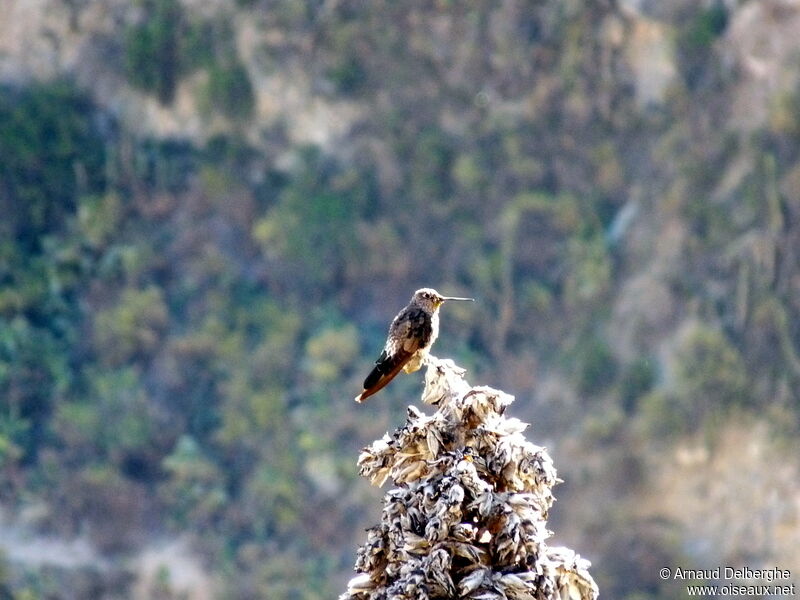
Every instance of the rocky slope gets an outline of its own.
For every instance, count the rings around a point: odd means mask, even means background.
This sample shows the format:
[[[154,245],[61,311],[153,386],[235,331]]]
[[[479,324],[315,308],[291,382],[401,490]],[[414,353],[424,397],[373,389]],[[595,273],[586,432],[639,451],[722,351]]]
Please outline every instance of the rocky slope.
[[[423,283],[479,297],[474,311],[454,310],[440,342],[485,381],[516,393],[523,416],[560,436],[548,442],[565,478],[552,517],[565,544],[588,549],[602,593],[616,598],[674,595],[651,561],[772,566],[798,564],[798,385],[800,377],[800,144],[800,0],[768,0],[437,3],[354,2],[7,0],[0,26],[3,127],[43,108],[18,109],[20,91],[61,79],[89,99],[101,157],[69,160],[51,188],[72,190],[53,207],[29,180],[4,171],[0,209],[12,216],[0,231],[13,237],[0,310],[7,323],[0,376],[10,424],[20,414],[33,429],[8,428],[0,444],[9,507],[29,494],[71,518],[35,520],[50,534],[76,535],[93,504],[67,484],[72,473],[100,498],[106,488],[127,490],[137,508],[124,544],[141,545],[141,532],[169,526],[175,534],[213,531],[197,554],[222,572],[241,598],[260,590],[315,599],[315,575],[341,590],[351,557],[342,554],[341,535],[356,539],[365,499],[352,490],[346,466],[358,447],[390,427],[412,383],[401,383],[366,421],[350,405],[331,416],[329,407],[350,396],[400,298]],[[110,418],[125,415],[108,440],[80,407],[87,396]],[[42,167],[5,136],[21,172]],[[299,526],[307,546],[278,552]],[[753,542],[754,513],[771,534]],[[103,546],[104,519],[86,517]],[[22,341],[52,330],[28,355]],[[308,501],[303,510],[291,502],[296,484]],[[43,224],[24,200],[61,224]],[[37,371],[39,353],[50,361]]]

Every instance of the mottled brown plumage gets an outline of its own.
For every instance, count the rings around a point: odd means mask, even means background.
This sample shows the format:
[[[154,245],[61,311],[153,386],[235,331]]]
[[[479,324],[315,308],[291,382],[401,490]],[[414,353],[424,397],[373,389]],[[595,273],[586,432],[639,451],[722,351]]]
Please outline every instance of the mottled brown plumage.
[[[401,310],[391,323],[385,346],[373,369],[364,381],[363,392],[354,399],[360,403],[383,388],[402,370],[409,374],[419,369],[438,335],[439,327],[438,309],[447,300],[460,300],[473,301],[469,298],[445,297],[430,288],[423,288],[415,292],[408,306]]]

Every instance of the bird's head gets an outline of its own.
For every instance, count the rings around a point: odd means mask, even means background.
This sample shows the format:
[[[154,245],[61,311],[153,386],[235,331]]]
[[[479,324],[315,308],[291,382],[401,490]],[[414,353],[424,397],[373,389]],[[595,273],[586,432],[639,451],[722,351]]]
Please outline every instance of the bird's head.
[[[437,310],[446,300],[470,301],[475,301],[471,298],[451,297],[442,296],[435,290],[431,288],[424,288],[417,290],[412,298],[412,303],[424,309],[432,312]]]

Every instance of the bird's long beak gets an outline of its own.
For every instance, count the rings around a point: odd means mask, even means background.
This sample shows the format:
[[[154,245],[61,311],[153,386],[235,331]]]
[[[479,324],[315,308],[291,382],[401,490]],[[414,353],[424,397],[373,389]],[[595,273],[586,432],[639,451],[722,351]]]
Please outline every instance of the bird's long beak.
[[[456,297],[441,297],[442,302],[443,301],[449,300],[462,301],[473,301],[474,303],[475,299],[474,298]]]

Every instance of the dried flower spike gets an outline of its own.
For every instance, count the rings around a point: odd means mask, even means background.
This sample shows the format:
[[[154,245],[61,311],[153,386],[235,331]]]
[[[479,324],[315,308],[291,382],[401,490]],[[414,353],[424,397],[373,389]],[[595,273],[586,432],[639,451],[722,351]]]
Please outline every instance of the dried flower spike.
[[[549,548],[545,541],[550,534],[546,527],[547,513],[553,501],[552,487],[559,481],[547,450],[527,441],[522,433],[528,425],[503,415],[514,397],[487,387],[471,387],[463,378],[465,371],[451,361],[428,357],[423,401],[438,408],[431,417],[410,406],[405,425],[364,449],[358,459],[359,473],[380,487],[390,476],[396,487],[386,493],[380,524],[368,530],[366,543],[357,551],[356,574],[339,600],[596,600],[599,591],[588,570],[590,563],[567,548]]]

